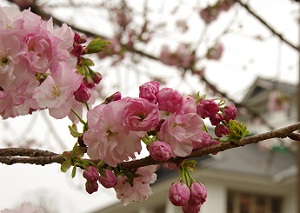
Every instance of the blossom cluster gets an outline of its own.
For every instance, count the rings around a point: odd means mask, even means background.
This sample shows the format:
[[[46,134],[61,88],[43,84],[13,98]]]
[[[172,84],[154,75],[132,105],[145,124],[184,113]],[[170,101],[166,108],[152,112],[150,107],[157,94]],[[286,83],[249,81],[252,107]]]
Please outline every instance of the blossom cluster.
[[[21,115],[31,114],[34,111],[48,108],[50,115],[58,119],[63,117],[72,115],[71,109],[78,109],[79,112],[82,107],[81,102],[88,100],[87,90],[84,86],[85,73],[79,73],[76,67],[82,54],[84,54],[83,48],[81,44],[86,41],[65,24],[61,27],[57,28],[53,27],[52,19],[47,21],[43,21],[40,16],[36,15],[29,10],[25,10],[21,12],[16,8],[12,7],[0,7],[0,74],[0,114],[4,119]]]
[[[156,81],[153,81],[142,84],[139,88],[139,97],[134,98],[130,97],[122,97],[121,93],[117,92],[101,104],[88,111],[87,116],[88,129],[83,133],[83,142],[87,149],[87,153],[91,160],[99,160],[108,166],[105,172],[98,168],[94,173],[93,178],[87,178],[86,190],[90,193],[97,191],[99,182],[106,188],[114,187],[118,197],[124,205],[134,201],[139,201],[148,197],[151,193],[151,188],[148,186],[155,181],[155,167],[150,166],[140,168],[135,171],[127,171],[120,167],[122,163],[136,158],[136,154],[139,154],[142,148],[142,141],[146,144],[151,157],[159,163],[166,162],[171,158],[182,157],[189,156],[194,150],[220,143],[226,137],[238,140],[245,136],[247,132],[243,128],[235,119],[237,115],[237,111],[235,107],[231,105],[225,105],[225,101],[221,99],[219,100],[207,99],[203,96],[198,95],[196,99],[189,96],[184,96],[178,91],[174,89],[166,87],[160,88],[160,83]],[[203,202],[195,204],[191,201],[183,203],[184,209],[199,208]],[[204,119],[208,120],[214,128],[216,137],[213,137],[207,129]],[[192,185],[188,186],[194,190]]]
[[[162,46],[162,47],[159,58],[161,62],[168,65],[181,67],[184,68],[192,67],[192,66],[195,62],[195,53],[190,50],[187,44],[180,44],[176,50],[172,52],[167,45]]]
[[[185,157],[191,154],[192,150],[218,143],[218,140],[213,139],[209,133],[205,130],[204,118],[210,118],[211,123],[216,126],[215,131],[219,138],[230,133],[228,122],[235,119],[236,115],[236,108],[232,106],[222,106],[222,109],[215,100],[201,98],[197,101],[191,97],[182,95],[179,91],[168,87],[160,88],[159,82],[153,81],[144,84],[139,87],[139,97],[135,98],[127,97],[122,97],[118,92],[119,97],[108,103],[98,105],[88,111],[87,116],[88,129],[83,135],[83,140],[87,148],[87,153],[91,159],[98,159],[102,160],[111,167],[116,167],[118,164],[135,158],[136,153],[140,153],[142,148],[141,141],[144,141],[148,146],[151,156],[158,161],[165,161],[172,157]]]
[[[52,20],[44,21],[38,16],[27,10],[21,12],[11,7],[2,7],[0,13],[0,114],[4,119],[21,115],[29,114],[37,110],[48,109],[51,116],[58,119],[68,116],[75,123],[79,120],[83,126],[83,131],[78,133],[76,123],[69,127],[71,134],[78,140],[72,151],[63,153],[64,160],[60,169],[65,172],[73,165],[72,176],[75,176],[77,166],[84,169],[83,176],[86,180],[86,191],[90,194],[98,190],[99,183],[106,188],[114,188],[118,199],[125,205],[131,202],[137,202],[147,198],[151,193],[150,185],[156,181],[155,165],[146,166],[134,169],[124,168],[121,163],[135,159],[142,149],[142,142],[146,144],[150,157],[158,163],[163,163],[173,158],[187,157],[195,150],[227,141],[237,142],[245,136],[248,132],[245,126],[236,121],[237,111],[234,106],[226,105],[224,99],[208,99],[198,93],[196,98],[185,96],[175,89],[165,87],[161,88],[159,82],[153,81],[142,84],[139,88],[139,97],[123,97],[119,91],[107,98],[102,104],[89,108],[89,103],[96,97],[90,99],[92,91],[102,79],[101,74],[90,69],[95,64],[90,59],[83,57],[85,54],[98,53],[107,45],[98,37],[85,46],[82,45],[88,40],[74,32],[66,25],[54,29]],[[183,212],[199,212],[201,205],[205,202],[207,194],[204,185],[194,181],[189,173],[196,165],[191,161],[185,161],[177,164],[180,172],[180,183],[171,185],[169,198],[174,205],[182,206]],[[194,55],[189,52],[188,46],[180,45],[176,53],[171,53],[166,46],[161,53],[161,61],[166,64],[187,67],[194,63]],[[214,129],[215,136],[208,131],[204,119],[209,120]],[[84,106],[88,109],[85,122],[80,113]],[[221,53],[219,52],[209,56],[217,60]],[[86,152],[90,159],[82,159]],[[120,22],[124,27],[128,24]]]
[[[207,192],[206,187],[202,184],[197,182],[193,182],[189,188],[185,183],[179,182],[181,183],[173,183],[170,188],[169,191],[169,199],[173,205],[178,206],[182,206],[182,209],[184,213],[198,213],[200,210],[201,206],[206,200],[207,196]]]
[[[124,205],[134,202],[139,202],[147,198],[151,193],[151,189],[150,185],[156,181],[157,176],[154,172],[157,170],[155,165],[148,166],[139,168],[134,171],[126,171],[120,167],[112,169],[110,168],[97,170],[94,166],[88,166],[83,173],[84,178],[86,178],[86,190],[90,195],[98,190],[98,184],[100,183],[103,187],[108,188],[114,188],[117,197],[121,202]]]
[[[217,2],[204,8],[199,11],[199,14],[201,18],[206,24],[210,24],[211,23],[217,19],[221,12],[226,11],[227,11],[233,6],[234,2],[233,0],[218,0]]]

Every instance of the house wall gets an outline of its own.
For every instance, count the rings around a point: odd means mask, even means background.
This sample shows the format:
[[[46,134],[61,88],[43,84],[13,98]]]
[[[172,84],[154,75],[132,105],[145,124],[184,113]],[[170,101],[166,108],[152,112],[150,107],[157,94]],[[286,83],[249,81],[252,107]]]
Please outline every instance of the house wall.
[[[206,203],[204,204],[202,213],[218,212],[219,213],[226,213],[226,209],[227,195],[228,190],[232,190],[249,193],[266,195],[269,196],[278,196],[282,198],[283,204],[282,213],[297,213],[296,209],[297,205],[296,194],[297,196],[296,178],[292,179],[286,180],[279,182],[275,182],[269,178],[238,174],[228,172],[216,171],[209,169],[200,170],[201,174],[198,178],[207,186],[208,194],[208,198]]]
[[[201,208],[201,213],[210,213],[215,212],[222,213],[226,213],[226,188],[223,183],[219,181],[217,182],[213,180],[208,180],[204,182],[203,182],[207,188],[208,192],[208,195],[207,200]]]

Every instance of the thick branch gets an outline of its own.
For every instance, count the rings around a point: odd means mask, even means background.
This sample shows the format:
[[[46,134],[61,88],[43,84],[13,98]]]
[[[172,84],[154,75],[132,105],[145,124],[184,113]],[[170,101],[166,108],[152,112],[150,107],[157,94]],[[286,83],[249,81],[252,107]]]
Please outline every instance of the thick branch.
[[[229,142],[211,146],[196,150],[190,155],[188,157],[171,159],[170,162],[178,162],[186,158],[199,157],[209,154],[247,145],[247,144],[256,143],[265,140],[273,138],[284,138],[289,137],[295,140],[300,141],[300,135],[297,133],[292,133],[295,131],[300,129],[300,122],[292,125],[282,128],[268,132],[245,138],[238,143],[233,143]],[[47,151],[34,149],[14,148],[5,148],[0,150],[0,163],[10,165],[18,163],[32,164],[43,165],[54,163],[58,163],[60,164],[64,162],[64,159],[62,155]],[[160,162],[153,160],[150,156],[142,159],[122,163],[122,166],[128,169],[133,169],[141,167],[150,165],[159,164]],[[99,161],[94,161],[92,162],[96,163]]]
[[[247,145],[247,144],[256,143],[269,139],[274,138],[284,138],[289,137],[291,134],[293,138],[294,134],[293,132],[300,129],[300,123],[298,123],[289,126],[268,132],[245,138],[238,143],[220,143],[220,144],[207,147],[197,150],[193,151],[192,154],[185,158],[178,158],[170,160],[173,162],[177,162],[187,158],[197,157],[201,157],[205,155],[215,153],[229,149],[235,148]],[[154,160],[150,157],[147,157],[140,160],[132,161],[123,163],[123,166],[127,168],[138,168],[144,166],[155,164],[159,164],[160,163]]]
[[[57,154],[53,156],[48,156],[30,157],[7,157],[0,157],[0,162],[4,164],[10,165],[18,163],[28,164],[32,164],[41,165],[43,166],[47,164],[57,163],[62,164],[64,161],[64,159],[62,155],[59,155]],[[1,151],[6,151],[3,149],[1,149]],[[30,151],[29,149],[28,152]],[[16,147],[15,149],[17,149]],[[42,151],[41,149],[40,151]],[[45,150],[44,152],[46,152]]]
[[[257,14],[246,4],[240,1],[240,0],[236,0],[234,1],[238,3],[245,9],[254,17],[262,24],[268,29],[282,41],[286,43],[287,45],[291,47],[297,51],[299,51],[299,47],[293,44],[289,41],[280,33],[276,31],[273,27]]]

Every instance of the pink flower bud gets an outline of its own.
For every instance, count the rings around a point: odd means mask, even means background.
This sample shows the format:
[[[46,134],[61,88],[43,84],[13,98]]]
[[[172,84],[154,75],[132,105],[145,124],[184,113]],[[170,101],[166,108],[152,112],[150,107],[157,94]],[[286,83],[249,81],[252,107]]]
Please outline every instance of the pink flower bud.
[[[79,35],[76,31],[74,34],[74,42],[78,43],[80,39],[80,33]]]
[[[184,183],[173,183],[169,190],[169,199],[172,204],[176,206],[181,206],[185,205],[188,201],[190,196],[190,190],[188,186]]]
[[[169,160],[172,156],[172,151],[170,145],[164,142],[160,141],[155,141],[151,143],[149,147],[149,151],[152,158],[157,161],[162,162]]]
[[[95,84],[93,79],[92,78],[88,76],[89,77],[84,77],[83,80],[83,84],[88,88],[94,88]]]
[[[207,190],[205,186],[204,185],[197,182],[195,182],[191,184],[190,189],[190,197],[189,202],[196,205],[202,204],[201,205],[206,201],[207,195]]]
[[[116,92],[113,94],[105,98],[105,99],[104,103],[107,104],[111,102],[120,100],[122,97],[121,93],[119,91],[117,92]]]
[[[120,100],[122,96],[120,92],[118,91],[119,92],[115,92],[112,96],[112,101],[116,101]]]
[[[171,88],[163,88],[157,92],[157,98],[159,109],[169,112],[174,112],[181,107],[183,99],[183,98],[180,92]]]
[[[221,124],[218,124],[215,128],[215,135],[218,137],[222,137],[224,135],[228,135],[230,133],[229,128]]]
[[[117,183],[117,179],[115,175],[112,171],[108,170],[105,170],[105,175],[101,175],[99,179],[101,183],[105,188],[109,188],[114,187]]]
[[[182,205],[182,209],[183,213],[199,213],[201,208],[201,204],[198,205],[190,203],[191,202],[187,202],[183,207]]]
[[[142,84],[139,88],[139,97],[142,98],[149,100],[150,102],[155,104],[157,101],[156,93],[160,90],[159,89],[160,83],[156,81],[152,81]]]
[[[102,75],[98,72],[96,72],[96,74],[95,72],[93,76],[92,74],[92,78],[95,84],[99,84],[102,79]]]
[[[237,114],[237,110],[235,106],[231,106],[231,105],[229,106],[225,106],[224,110],[223,111],[224,120],[228,123],[230,120],[234,120],[236,118]]]
[[[88,90],[85,85],[81,83],[80,87],[77,89],[78,90],[74,92],[75,99],[79,102],[84,103],[88,101],[90,97],[90,94]]]
[[[98,185],[97,181],[87,181],[85,185],[86,191],[90,194],[91,194],[97,191],[98,189]]]
[[[81,44],[86,42],[87,40],[88,39],[84,36],[80,36],[79,42],[78,40],[77,43]]]
[[[83,54],[83,49],[82,45],[78,44],[74,44],[73,49],[71,52],[72,54],[78,58]]]
[[[202,99],[197,107],[197,114],[198,114],[203,118],[210,117],[216,115],[219,111],[219,107],[215,101],[207,99],[203,100]]]
[[[209,117],[211,124],[215,126],[219,124],[220,122],[224,120],[223,115],[221,114],[217,114],[213,116],[211,116]]]
[[[83,177],[87,179],[87,181],[97,181],[99,178],[99,174],[96,168],[92,166],[88,166],[84,171],[83,173]]]

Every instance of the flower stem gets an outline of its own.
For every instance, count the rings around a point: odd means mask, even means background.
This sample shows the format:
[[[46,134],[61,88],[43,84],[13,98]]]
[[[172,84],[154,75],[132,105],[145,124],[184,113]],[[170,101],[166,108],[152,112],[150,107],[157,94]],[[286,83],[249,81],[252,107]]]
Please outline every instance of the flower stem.
[[[78,119],[80,123],[83,123],[81,124],[86,125],[86,123],[77,113],[74,109],[71,109],[71,110],[75,115]]]

